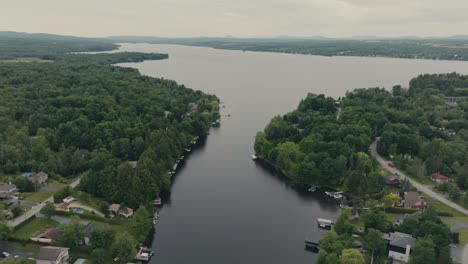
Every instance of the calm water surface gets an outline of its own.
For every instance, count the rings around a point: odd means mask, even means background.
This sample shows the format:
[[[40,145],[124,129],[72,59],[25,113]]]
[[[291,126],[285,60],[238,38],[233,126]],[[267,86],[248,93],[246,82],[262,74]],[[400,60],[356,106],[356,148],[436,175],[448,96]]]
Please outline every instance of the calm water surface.
[[[304,250],[304,238],[311,234],[317,241],[323,233],[317,228],[315,220],[320,217],[334,219],[339,212],[337,206],[321,196],[294,189],[285,180],[251,160],[255,134],[263,128],[273,116],[293,110],[307,93],[323,93],[335,97],[343,96],[347,90],[365,87],[391,87],[397,84],[406,86],[411,78],[422,73],[443,73],[455,71],[468,74],[468,62],[456,62],[377,58],[333,57],[233,51],[172,45],[124,44],[120,51],[160,52],[169,54],[169,60],[122,64],[139,69],[142,74],[176,80],[188,87],[217,95],[226,106],[222,111],[222,127],[211,129],[209,137],[187,159],[175,177],[170,196],[165,201],[152,246],[156,254],[150,263],[165,264],[199,263],[207,264],[314,263],[316,255]]]

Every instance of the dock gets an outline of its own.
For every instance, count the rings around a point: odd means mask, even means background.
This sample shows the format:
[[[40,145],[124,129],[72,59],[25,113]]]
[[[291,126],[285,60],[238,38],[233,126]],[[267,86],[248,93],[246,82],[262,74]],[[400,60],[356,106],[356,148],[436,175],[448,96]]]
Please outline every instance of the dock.
[[[317,252],[319,251],[320,247],[319,248],[319,243],[317,241],[307,238],[305,240],[305,248],[312,251]]]
[[[149,261],[150,259],[154,254],[151,250],[145,247],[140,247],[139,251],[138,252],[135,257],[135,260],[144,261]]]

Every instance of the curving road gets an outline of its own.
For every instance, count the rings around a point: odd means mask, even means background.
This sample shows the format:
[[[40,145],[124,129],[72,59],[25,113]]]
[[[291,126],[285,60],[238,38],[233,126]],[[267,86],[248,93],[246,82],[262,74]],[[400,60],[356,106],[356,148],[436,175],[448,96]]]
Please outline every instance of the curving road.
[[[389,171],[393,173],[398,173],[402,179],[407,179],[417,190],[426,194],[432,198],[437,200],[458,211],[468,216],[468,211],[461,206],[453,202],[446,198],[442,195],[433,191],[430,186],[424,185],[417,182],[408,177],[406,174],[400,171],[396,168],[393,168],[388,165],[388,161],[386,161],[377,153],[376,146],[377,140],[371,144],[370,148],[370,152],[383,167]]]

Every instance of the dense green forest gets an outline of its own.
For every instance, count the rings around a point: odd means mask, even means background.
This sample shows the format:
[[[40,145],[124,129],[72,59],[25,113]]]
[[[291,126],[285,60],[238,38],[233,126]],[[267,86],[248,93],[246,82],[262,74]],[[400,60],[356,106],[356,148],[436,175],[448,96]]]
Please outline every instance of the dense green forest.
[[[167,54],[124,53],[102,54],[64,54],[82,44],[61,43],[60,48],[50,50],[26,46],[39,52],[40,57],[50,61],[25,63],[6,60],[0,63],[0,170],[6,174],[45,170],[52,178],[71,178],[84,173],[81,185],[83,190],[111,202],[122,202],[133,209],[153,198],[170,184],[169,172],[177,159],[196,136],[205,134],[211,123],[219,117],[219,101],[216,97],[192,90],[171,81],[143,76],[134,69],[105,65],[109,63],[134,62],[150,59],[167,59]],[[0,42],[0,48],[9,59],[31,56],[28,50],[19,52],[10,50]],[[99,42],[83,40],[83,49],[99,49],[103,47],[115,47]],[[40,38],[45,46],[52,47],[56,39]],[[132,168],[128,161],[138,161],[136,168]],[[17,38],[13,42],[24,42]]]
[[[72,52],[105,51],[113,50],[118,47],[113,41],[102,39],[74,37],[68,36],[62,36],[47,34],[33,34],[14,32],[0,32],[0,59],[10,59],[20,57],[34,57],[41,58],[45,55],[51,55],[62,54]]]
[[[335,39],[319,38],[315,39],[297,38],[216,38],[168,38],[146,37],[111,37],[114,41],[125,42],[161,43],[211,47],[221,49],[225,49],[251,51],[260,51],[331,56],[373,56],[404,58],[436,59],[443,60],[468,60],[468,40],[464,38],[430,39],[371,39],[367,40],[347,39]]]
[[[257,154],[274,165],[291,178],[305,185],[317,185],[341,188],[351,195],[382,195],[383,182],[378,167],[368,153],[369,146],[376,138],[380,137],[377,148],[380,154],[394,159],[399,167],[416,176],[425,177],[434,172],[439,172],[455,179],[461,189],[468,189],[468,102],[461,97],[457,97],[458,103],[447,103],[446,96],[463,94],[468,84],[468,76],[453,73],[436,75],[422,75],[411,80],[409,90],[396,85],[391,91],[379,88],[357,89],[349,93],[339,102],[323,95],[309,95],[301,101],[297,109],[283,116],[278,116],[272,119],[263,132],[256,135],[255,150]],[[338,107],[341,112],[338,119]]]

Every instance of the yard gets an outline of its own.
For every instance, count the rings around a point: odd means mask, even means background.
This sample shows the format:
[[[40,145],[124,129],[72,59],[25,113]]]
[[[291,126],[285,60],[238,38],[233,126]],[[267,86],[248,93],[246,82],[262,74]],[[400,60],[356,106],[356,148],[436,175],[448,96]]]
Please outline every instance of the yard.
[[[55,188],[59,189],[64,188],[68,185],[55,180],[48,180],[47,184],[45,185],[48,187]]]
[[[39,192],[28,193],[24,193],[25,196],[24,200],[31,202],[41,203],[53,195],[51,192],[47,191],[37,191]]]
[[[59,223],[55,221],[50,219],[42,218],[35,218],[19,228],[18,230],[14,231],[13,236],[17,237],[18,238],[27,239],[33,234],[36,232],[45,230],[52,227],[56,227]]]
[[[462,245],[467,244],[468,242],[468,228],[464,228],[462,229],[456,230],[457,233],[459,233],[459,244]]]
[[[434,207],[437,212],[441,212],[450,213],[455,217],[465,217],[465,215],[457,210],[454,209],[446,205],[439,201],[428,201],[428,204],[433,207]]]

